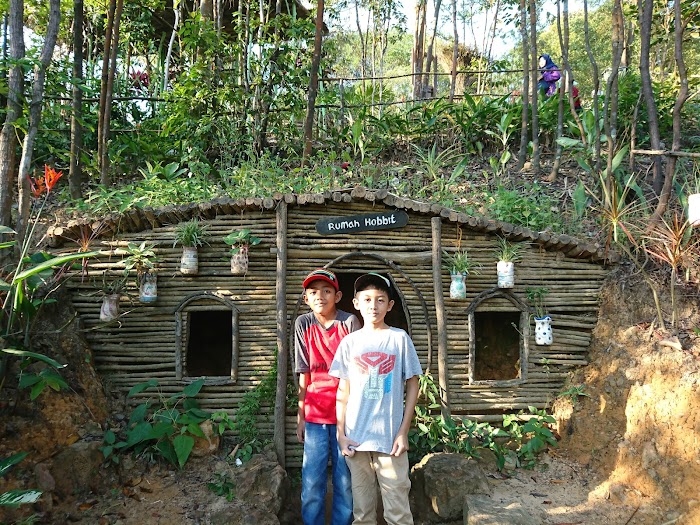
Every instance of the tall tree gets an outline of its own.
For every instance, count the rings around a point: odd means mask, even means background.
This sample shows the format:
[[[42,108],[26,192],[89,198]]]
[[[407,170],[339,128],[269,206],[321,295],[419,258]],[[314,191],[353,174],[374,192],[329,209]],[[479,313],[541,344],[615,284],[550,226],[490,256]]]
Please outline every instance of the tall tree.
[[[83,179],[80,158],[83,144],[82,111],[83,100],[81,86],[83,78],[83,32],[84,10],[83,0],[74,0],[73,11],[74,15],[73,24],[73,68],[72,91],[71,138],[69,177],[69,186],[71,197],[76,200],[82,196],[81,184]]]
[[[700,11],[700,3],[696,2],[690,4],[688,11],[684,16],[681,5],[681,0],[674,0],[674,55],[680,86],[673,110],[673,131],[671,152],[678,152],[681,148],[681,113],[684,106],[689,97],[689,89],[687,71],[683,54],[683,44],[685,32],[690,21],[694,19]],[[665,178],[657,206],[650,220],[651,226],[659,221],[666,210],[670,197],[677,159],[675,155],[671,155],[667,161]]]
[[[14,171],[16,167],[16,156],[17,138],[15,126],[22,113],[23,74],[21,62],[25,55],[24,34],[23,28],[24,6],[23,0],[10,0],[9,11],[10,60],[11,66],[8,79],[7,111],[0,138],[0,225],[12,225],[11,209],[14,190]]]
[[[611,71],[606,82],[604,118],[604,126],[608,144],[607,159],[607,178],[605,182],[609,192],[612,188],[613,174],[612,164],[617,148],[617,114],[619,103],[618,91],[619,83],[619,71],[625,43],[625,30],[624,17],[622,9],[621,0],[614,0],[613,9],[612,60]]]
[[[318,90],[318,82],[321,54],[323,30],[323,26],[324,0],[318,0],[317,7],[315,32],[314,49],[311,66],[306,117],[304,127],[304,146],[303,155],[305,161],[312,154],[312,137],[315,108],[315,102]]]
[[[35,141],[40,123],[46,74],[46,70],[50,64],[58,34],[61,16],[60,5],[60,0],[50,0],[49,7],[49,16],[46,33],[39,61],[35,65],[33,71],[32,91],[29,109],[29,125],[23,140],[21,161],[19,166],[18,181],[18,206],[19,212],[18,217],[17,232],[18,246],[24,239],[30,211],[30,201],[29,174],[32,162]]]
[[[412,54],[413,93],[413,99],[419,99],[423,98],[424,86],[423,74],[425,70],[424,68],[425,50],[425,33],[427,21],[427,0],[417,0],[416,5],[416,26],[414,34],[414,44]]]
[[[538,103],[538,98],[539,92],[538,87],[538,61],[539,63],[537,40],[537,4],[536,0],[528,0],[529,17],[530,25],[530,53],[532,66],[530,71],[531,77],[532,94],[531,98],[532,102],[532,145],[533,149],[532,162],[532,169],[535,174],[539,174],[540,168],[539,126]]]
[[[599,92],[600,88],[599,69],[594,55],[592,51],[590,35],[588,8],[588,0],[583,0],[584,18],[584,35],[586,52],[592,69],[593,85],[593,101],[595,144],[595,172],[600,173],[601,155],[601,136],[599,122],[600,122],[599,107]]]
[[[661,150],[661,144],[658,111],[652,87],[650,60],[652,27],[654,4],[654,0],[637,0],[640,37],[640,60],[639,64],[642,93],[647,112],[648,126],[650,145],[653,150]],[[653,188],[657,196],[661,193],[664,179],[661,163],[661,157],[653,157]]]
[[[522,107],[521,118],[521,124],[520,143],[516,170],[520,170],[525,166],[527,155],[529,119],[529,109],[530,99],[529,95],[530,83],[530,72],[529,57],[527,4],[526,0],[519,0],[519,26],[521,42],[521,48],[523,67],[523,72],[521,92]]]

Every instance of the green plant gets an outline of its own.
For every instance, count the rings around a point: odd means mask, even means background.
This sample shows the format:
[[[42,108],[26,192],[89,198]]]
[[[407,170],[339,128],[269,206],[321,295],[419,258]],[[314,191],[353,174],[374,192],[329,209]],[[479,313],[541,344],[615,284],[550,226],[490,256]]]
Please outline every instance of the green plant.
[[[521,260],[522,256],[521,251],[524,245],[520,244],[511,243],[504,238],[499,236],[497,239],[497,247],[495,254],[497,260],[507,262],[517,262]]]
[[[523,416],[522,412],[517,415],[507,414],[503,416],[503,428],[509,434],[517,455],[517,465],[526,468],[531,468],[535,465],[537,456],[549,446],[556,446],[556,440],[548,425],[554,424],[556,420],[544,410],[539,410],[535,407],[529,405],[528,409],[529,415],[525,423],[520,423]]]
[[[231,246],[230,254],[233,255],[247,251],[248,247],[258,245],[261,241],[261,239],[253,235],[249,229],[243,229],[229,234],[223,239],[225,243]]]
[[[443,266],[451,272],[449,273],[464,273],[468,274],[479,275],[480,264],[471,259],[466,251],[459,249],[451,253],[443,249]]]
[[[207,487],[216,495],[225,497],[228,502],[232,501],[235,497],[235,483],[229,477],[228,473],[224,472],[222,473],[215,473],[213,481],[207,483]]]
[[[13,507],[25,504],[35,503],[42,495],[43,492],[35,489],[21,490],[14,489],[0,494],[0,506],[6,506]],[[27,456],[27,452],[21,452],[0,460],[0,477],[4,477],[11,467],[19,463]]]
[[[180,244],[186,247],[200,247],[206,242],[207,232],[207,225],[203,225],[196,219],[191,219],[193,220],[178,224],[175,234],[175,240],[173,246]]]
[[[142,276],[154,269],[157,258],[154,250],[155,246],[154,244],[147,245],[144,240],[139,246],[134,243],[128,243],[126,251],[129,255],[123,262],[125,266],[125,272],[129,272],[131,269],[135,269],[139,280],[141,280]]]
[[[547,316],[547,311],[545,303],[545,297],[549,294],[549,290],[545,287],[536,287],[534,288],[527,288],[526,292],[528,301],[530,302],[534,310],[536,318],[543,318]]]
[[[134,408],[123,435],[117,436],[111,429],[104,433],[104,446],[100,448],[105,458],[118,464],[119,460],[117,453],[122,454],[131,451],[137,456],[147,455],[153,457],[161,457],[180,468],[184,466],[190,455],[195,442],[195,437],[206,437],[199,424],[211,420],[213,428],[219,435],[233,426],[228,418],[222,418],[220,413],[211,413],[201,409],[195,398],[205,382],[201,379],[187,385],[181,392],[167,397],[158,387],[155,401],[149,398]],[[150,380],[133,386],[126,397],[131,398],[159,385],[158,380]]]
[[[126,294],[128,289],[129,279],[128,273],[123,275],[108,277],[106,272],[102,274],[100,281],[93,279],[93,286],[102,295],[119,295]]]
[[[560,398],[568,398],[573,405],[577,405],[580,397],[587,397],[591,398],[589,394],[585,392],[585,384],[579,385],[572,385],[558,394],[557,397]]]
[[[33,400],[48,386],[55,391],[68,386],[56,371],[66,366],[46,356],[29,350],[31,346],[30,335],[33,321],[42,305],[54,302],[46,290],[54,290],[73,262],[95,256],[98,252],[82,252],[54,257],[44,252],[28,254],[39,218],[53,188],[63,174],[45,166],[44,177],[30,180],[35,199],[42,197],[41,202],[35,201],[37,209],[30,220],[21,245],[19,257],[16,264],[0,280],[0,297],[2,304],[0,315],[0,389],[4,383],[11,357],[22,359],[19,375],[20,388],[31,388],[30,396]],[[11,249],[16,245],[16,239],[7,240],[4,236],[17,234],[14,230],[6,226],[0,225],[0,249]],[[34,360],[49,366],[37,372],[28,368]]]

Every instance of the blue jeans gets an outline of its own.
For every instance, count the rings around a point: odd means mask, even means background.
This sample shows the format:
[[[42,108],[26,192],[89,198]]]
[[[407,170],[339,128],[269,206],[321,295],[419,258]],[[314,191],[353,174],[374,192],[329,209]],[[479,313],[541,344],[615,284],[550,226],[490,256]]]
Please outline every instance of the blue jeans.
[[[306,422],[304,444],[302,471],[302,517],[305,525],[325,525],[325,502],[327,489],[328,463],[329,455],[332,463],[332,481],[333,491],[331,525],[350,525],[353,519],[353,509],[350,474],[347,464],[338,446],[336,434],[336,424],[319,424]]]

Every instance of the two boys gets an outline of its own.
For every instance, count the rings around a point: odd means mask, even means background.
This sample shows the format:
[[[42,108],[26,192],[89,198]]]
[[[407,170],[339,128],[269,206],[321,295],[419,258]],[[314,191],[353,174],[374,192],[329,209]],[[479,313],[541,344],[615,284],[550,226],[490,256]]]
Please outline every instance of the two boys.
[[[348,325],[350,334],[330,348],[323,355],[334,354],[330,368],[324,370],[330,378],[338,378],[336,417],[337,442],[328,434],[327,441],[332,450],[334,476],[333,525],[347,523],[336,515],[336,497],[345,498],[336,489],[336,466],[347,463],[351,475],[354,525],[375,524],[377,482],[381,490],[385,519],[389,525],[413,525],[408,496],[410,488],[408,457],[408,434],[418,394],[418,377],[422,371],[413,343],[404,330],[388,327],[384,318],[394,305],[392,283],[384,276],[369,272],[355,281],[353,305],[363,316],[364,326],[355,332],[352,323]],[[327,303],[337,304],[340,299],[336,276],[326,270],[315,270],[304,280],[305,301],[312,309],[311,315],[321,324],[314,300],[314,281],[319,281],[320,288],[330,284],[336,291],[327,290]],[[310,463],[316,463],[317,471],[327,465],[328,456],[315,456],[311,449],[307,452],[309,436],[307,428],[302,471],[302,515],[305,525],[323,523],[321,514],[320,521],[307,521],[307,511],[319,502],[312,503],[305,479],[311,476]],[[297,328],[297,371],[304,376],[311,368],[304,360],[304,347]],[[309,403],[309,377],[304,378],[304,387],[300,375],[300,413]],[[298,424],[298,437],[303,440],[303,426]],[[329,309],[322,315],[324,320],[333,316]],[[336,318],[351,314],[336,310]],[[325,498],[325,473],[322,493]],[[302,326],[309,321],[301,321]]]

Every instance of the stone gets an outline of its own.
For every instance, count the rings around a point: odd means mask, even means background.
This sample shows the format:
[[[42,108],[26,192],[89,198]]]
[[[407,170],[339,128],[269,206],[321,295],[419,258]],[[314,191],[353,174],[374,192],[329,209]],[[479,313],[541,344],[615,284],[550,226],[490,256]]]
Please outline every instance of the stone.
[[[538,511],[528,510],[521,508],[520,503],[513,501],[498,501],[486,495],[477,494],[475,495],[467,495],[465,499],[464,510],[464,525],[541,525],[547,522],[546,515],[543,511]]]
[[[425,456],[422,461],[413,467],[411,473],[412,486],[411,493],[412,506],[415,515],[428,522],[462,520],[465,498],[468,494],[491,494],[491,489],[481,467],[475,459],[466,457],[460,454],[437,453]]]
[[[250,460],[239,467],[231,471],[234,477],[236,499],[244,502],[253,507],[271,512],[275,516],[279,513],[283,502],[283,495],[287,493],[289,483],[286,472],[277,461],[268,455],[256,454]],[[252,521],[244,523],[258,523]]]
[[[56,484],[55,480],[51,474],[49,465],[45,462],[35,464],[34,471],[35,476],[37,483],[37,488],[44,492],[51,492],[55,490]]]
[[[53,459],[50,472],[56,483],[56,492],[61,498],[98,490],[101,477],[97,475],[104,456],[99,449],[102,443],[95,441],[88,442],[78,441],[58,453]]]

